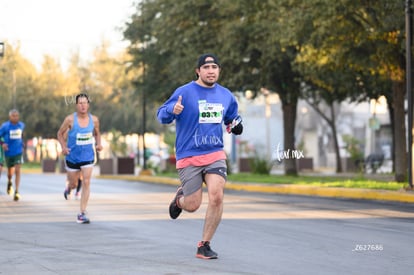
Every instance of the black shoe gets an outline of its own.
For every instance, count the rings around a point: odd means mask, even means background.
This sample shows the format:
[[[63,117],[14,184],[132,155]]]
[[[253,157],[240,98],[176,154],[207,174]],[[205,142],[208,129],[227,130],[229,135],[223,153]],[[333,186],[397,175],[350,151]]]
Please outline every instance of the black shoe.
[[[64,197],[66,200],[70,199],[71,191],[69,187],[67,187],[66,189],[65,187],[64,193]]]
[[[12,182],[10,181],[8,181],[7,190],[7,194],[10,195],[14,192],[13,191]]]
[[[218,258],[218,254],[212,250],[211,250],[210,246],[210,242],[206,241],[207,242],[199,242],[196,256],[197,258],[206,259],[216,259]]]
[[[172,219],[176,219],[180,214],[182,211],[182,210],[179,206],[178,208],[177,202],[180,197],[183,196],[183,192],[182,187],[179,187],[174,198],[170,204],[169,208],[169,212],[170,216]]]
[[[20,194],[16,191],[14,194],[14,201],[18,201],[20,198]]]

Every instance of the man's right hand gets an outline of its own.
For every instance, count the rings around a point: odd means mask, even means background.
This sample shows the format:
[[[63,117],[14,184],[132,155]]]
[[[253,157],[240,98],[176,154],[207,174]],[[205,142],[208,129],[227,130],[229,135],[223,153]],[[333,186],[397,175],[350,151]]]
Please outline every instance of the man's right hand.
[[[182,98],[181,94],[178,98],[178,99],[175,105],[174,106],[173,110],[173,114],[178,115],[183,111],[184,107],[182,104]]]
[[[2,146],[4,151],[8,151],[8,147],[7,143],[3,143]]]

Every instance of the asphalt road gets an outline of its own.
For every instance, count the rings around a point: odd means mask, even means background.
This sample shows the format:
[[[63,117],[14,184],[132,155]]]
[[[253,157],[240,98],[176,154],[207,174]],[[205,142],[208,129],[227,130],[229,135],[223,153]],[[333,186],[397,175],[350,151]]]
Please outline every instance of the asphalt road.
[[[92,224],[84,225],[75,223],[79,202],[75,200],[64,201],[63,194],[65,176],[61,174],[23,174],[22,178],[21,201],[15,202],[5,192],[6,187],[4,174],[0,182],[0,274],[273,274],[411,274],[414,269],[412,246],[414,242],[414,205],[402,203],[254,193],[226,190],[223,220],[212,242],[212,248],[220,254],[218,260],[202,260],[195,257],[196,243],[200,240],[206,203],[195,213],[183,213],[176,221],[168,218],[168,205],[175,191],[175,186],[106,179],[93,179],[88,215]]]

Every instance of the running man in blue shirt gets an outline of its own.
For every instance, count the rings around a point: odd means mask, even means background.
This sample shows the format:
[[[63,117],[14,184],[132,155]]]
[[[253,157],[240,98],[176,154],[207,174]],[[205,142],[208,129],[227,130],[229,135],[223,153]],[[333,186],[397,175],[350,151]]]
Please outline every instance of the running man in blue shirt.
[[[82,175],[82,187],[80,203],[80,212],[77,216],[77,223],[89,223],[90,221],[86,214],[86,210],[90,194],[90,183],[94,166],[96,162],[96,151],[102,151],[100,130],[98,117],[93,115],[88,112],[89,108],[89,97],[85,94],[78,94],[76,97],[76,112],[66,117],[57,133],[57,137],[62,149],[62,154],[66,155],[66,168],[68,179],[68,186],[64,192],[65,199],[72,189],[76,188],[80,175]]]
[[[217,83],[221,68],[217,57],[212,54],[204,54],[199,57],[196,69],[197,80],[188,83],[176,89],[170,98],[158,109],[157,116],[159,122],[163,124],[176,123],[176,164],[181,182],[181,186],[177,190],[176,194],[169,207],[170,217],[175,220],[182,211],[195,212],[200,206],[202,202],[202,186],[204,181],[207,187],[209,199],[203,229],[202,238],[197,247],[196,257],[204,259],[216,259],[219,255],[211,249],[210,242],[222,218],[224,189],[227,176],[226,155],[223,149],[223,122],[227,127],[227,132],[240,135],[243,129],[236,99],[230,91]]]
[[[0,136],[3,140],[2,145],[4,151],[6,164],[8,171],[7,175],[8,179],[7,192],[9,195],[13,193],[12,180],[13,173],[15,176],[15,181],[14,200],[17,201],[20,199],[19,187],[20,185],[21,171],[22,157],[24,145],[23,138],[23,133],[25,126],[24,122],[19,121],[19,113],[17,109],[12,109],[9,113],[9,120],[3,123],[0,128]]]

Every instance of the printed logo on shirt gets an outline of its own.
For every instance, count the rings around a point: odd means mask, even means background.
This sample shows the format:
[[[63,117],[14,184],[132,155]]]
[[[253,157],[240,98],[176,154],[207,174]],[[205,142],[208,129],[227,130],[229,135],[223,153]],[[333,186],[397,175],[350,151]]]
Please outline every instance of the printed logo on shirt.
[[[218,136],[214,135],[199,135],[198,131],[197,129],[193,137],[195,146],[198,147],[206,145],[214,145],[212,146],[221,145],[219,146],[223,145],[222,139]]]
[[[76,145],[86,145],[93,144],[94,142],[94,140],[92,132],[88,132],[90,133],[77,133],[76,138]]]
[[[208,103],[204,100],[199,100],[199,123],[221,123],[222,121],[224,106],[220,103]]]
[[[11,130],[9,131],[10,139],[16,140],[17,139],[21,139],[22,137],[22,129],[13,129],[15,130]]]

